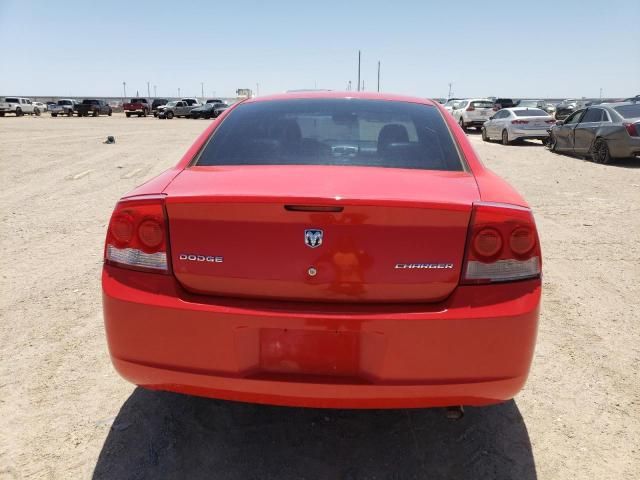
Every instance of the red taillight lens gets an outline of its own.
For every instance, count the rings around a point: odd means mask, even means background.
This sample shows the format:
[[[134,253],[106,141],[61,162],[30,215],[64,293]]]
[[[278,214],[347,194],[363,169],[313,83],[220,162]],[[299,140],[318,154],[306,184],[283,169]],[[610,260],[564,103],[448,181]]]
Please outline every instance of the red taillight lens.
[[[475,109],[476,108],[472,105],[469,105],[466,109],[466,111],[474,111]]]
[[[555,124],[556,122],[556,120],[554,119],[549,119],[551,120],[546,120],[545,123],[551,124]]]
[[[473,284],[512,281],[539,277],[541,273],[541,252],[534,220],[530,209],[516,206],[490,203],[478,203],[474,205],[469,231],[462,282],[464,284]]]
[[[117,205],[110,220],[105,247],[105,262],[126,268],[147,271],[166,273],[170,271],[168,260],[169,256],[168,247],[167,224],[163,196],[141,196],[122,200]]]
[[[492,228],[484,228],[475,234],[473,241],[473,248],[475,253],[479,256],[487,259],[493,257],[499,253],[502,247],[502,239],[499,232]]]
[[[638,129],[638,125],[633,123],[625,123],[627,122],[623,123],[623,124],[630,136],[636,137],[640,136]]]
[[[514,124],[527,124],[530,122],[526,120],[512,120],[511,123]]]

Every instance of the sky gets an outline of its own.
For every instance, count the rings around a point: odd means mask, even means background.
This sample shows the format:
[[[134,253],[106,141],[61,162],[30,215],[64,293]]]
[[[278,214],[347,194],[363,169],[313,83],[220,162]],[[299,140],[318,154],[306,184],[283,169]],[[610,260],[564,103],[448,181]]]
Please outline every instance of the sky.
[[[381,62],[381,91],[425,97],[447,97],[450,82],[453,96],[490,96],[524,98],[600,97],[624,97],[640,94],[640,1],[617,0],[415,1],[304,0],[236,1],[54,1],[0,0],[0,95],[123,96],[123,81],[128,95],[147,95],[147,81],[151,95],[178,96],[200,96],[203,82],[205,96],[233,97],[237,88],[249,88],[260,95],[307,88],[346,90],[349,80],[356,89],[358,49],[362,51],[362,75],[365,90],[377,89],[377,61]]]

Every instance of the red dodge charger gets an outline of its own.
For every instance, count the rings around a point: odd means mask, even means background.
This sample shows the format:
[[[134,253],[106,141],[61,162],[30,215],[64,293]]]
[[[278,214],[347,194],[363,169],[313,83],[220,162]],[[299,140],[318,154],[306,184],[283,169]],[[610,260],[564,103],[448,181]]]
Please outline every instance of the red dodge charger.
[[[423,99],[371,93],[300,92],[248,100],[231,107],[212,123],[176,166],[124,196],[115,207],[107,231],[102,279],[105,326],[112,361],[121,376],[142,387],[239,401],[296,406],[346,408],[392,408],[494,404],[512,398],[525,384],[534,351],[541,293],[541,250],[532,212],[518,192],[482,165],[462,130],[439,104]]]

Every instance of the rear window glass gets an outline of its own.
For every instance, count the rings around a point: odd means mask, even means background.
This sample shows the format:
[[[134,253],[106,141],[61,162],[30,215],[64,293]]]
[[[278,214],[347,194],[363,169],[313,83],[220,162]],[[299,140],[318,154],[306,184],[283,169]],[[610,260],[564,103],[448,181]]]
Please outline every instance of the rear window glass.
[[[71,105],[72,103],[71,101],[67,100],[59,100],[58,103],[58,105]]]
[[[82,104],[87,105],[97,105],[99,103],[98,100],[83,100]]]
[[[404,102],[352,99],[293,99],[288,100],[248,103],[236,107],[217,129],[197,160],[196,165],[339,165],[463,171],[463,165],[451,135],[439,111],[433,106]]]
[[[130,103],[146,103],[146,99],[142,98],[133,98]]]
[[[624,118],[633,118],[640,117],[640,103],[635,105],[626,105],[622,106],[614,107],[617,112]]]
[[[18,98],[11,97],[7,97],[6,99],[5,97],[5,102],[10,103],[19,103],[19,102]]]
[[[537,116],[548,116],[550,115],[546,112],[540,109],[530,108],[532,109],[518,110],[514,110],[515,115],[520,117]]]
[[[493,102],[489,101],[474,101],[470,104],[475,108],[493,108],[494,106]]]

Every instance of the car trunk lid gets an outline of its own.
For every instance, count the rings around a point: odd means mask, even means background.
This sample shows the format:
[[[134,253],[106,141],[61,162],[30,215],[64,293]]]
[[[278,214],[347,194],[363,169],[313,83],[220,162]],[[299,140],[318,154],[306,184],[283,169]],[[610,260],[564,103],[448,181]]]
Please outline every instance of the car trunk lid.
[[[458,284],[472,202],[479,199],[477,186],[471,173],[364,167],[330,166],[242,166],[238,167],[193,167],[182,172],[166,189],[173,269],[176,279],[189,291],[201,294],[310,301],[385,302],[434,302],[446,298]]]

